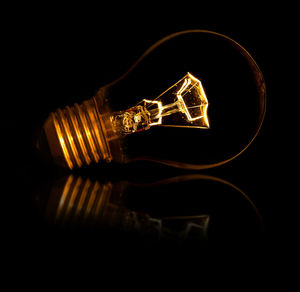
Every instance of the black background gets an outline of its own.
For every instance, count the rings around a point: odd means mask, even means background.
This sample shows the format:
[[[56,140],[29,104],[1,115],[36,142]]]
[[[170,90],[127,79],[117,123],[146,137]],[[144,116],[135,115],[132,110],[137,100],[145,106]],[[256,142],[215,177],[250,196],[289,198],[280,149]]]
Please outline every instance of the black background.
[[[2,55],[6,77],[5,84],[8,90],[2,95],[1,140],[3,166],[2,213],[4,254],[8,255],[10,264],[25,267],[32,261],[37,268],[42,264],[55,263],[56,267],[80,260],[92,259],[99,266],[109,263],[110,269],[131,264],[144,267],[150,262],[160,265],[161,260],[178,263],[180,258],[187,266],[196,259],[211,259],[216,255],[231,258],[237,254],[240,259],[249,259],[253,256],[268,263],[288,258],[287,252],[292,246],[293,231],[290,220],[292,191],[288,187],[290,181],[286,179],[292,171],[285,164],[286,121],[282,115],[285,88],[282,74],[290,56],[286,47],[290,23],[278,21],[286,11],[267,9],[263,11],[257,7],[226,11],[221,8],[208,12],[200,4],[172,10],[160,8],[147,2],[144,6],[104,7],[94,10],[68,9],[45,7],[34,12],[34,6],[9,10],[11,17],[5,21],[3,36],[5,51]],[[143,241],[138,245],[134,238],[117,235],[78,233],[65,234],[50,227],[42,219],[36,205],[36,198],[42,190],[46,193],[56,179],[69,173],[61,169],[44,163],[35,149],[35,142],[42,124],[50,112],[56,109],[91,97],[100,86],[113,80],[126,70],[140,54],[154,42],[168,34],[185,29],[208,29],[227,35],[241,44],[250,52],[263,72],[267,86],[267,113],[260,133],[249,149],[238,158],[226,165],[202,173],[228,180],[243,190],[256,205],[264,221],[264,231],[244,232],[242,239],[232,231],[228,237],[224,234],[216,240],[208,241],[204,247],[186,250],[166,247],[143,247]],[[76,174],[95,179],[122,180],[150,181],[186,174],[190,172],[144,163],[125,166],[110,166],[99,169],[95,167]],[[147,197],[141,204],[156,204]]]

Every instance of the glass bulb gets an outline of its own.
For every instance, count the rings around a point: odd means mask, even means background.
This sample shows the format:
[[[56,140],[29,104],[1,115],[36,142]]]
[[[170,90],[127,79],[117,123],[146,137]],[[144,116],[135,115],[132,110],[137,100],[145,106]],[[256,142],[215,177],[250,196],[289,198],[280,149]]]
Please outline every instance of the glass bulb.
[[[149,160],[183,168],[198,169],[209,168],[228,162],[244,151],[256,137],[264,118],[266,101],[265,84],[262,73],[249,53],[239,44],[226,36],[210,31],[190,30],[175,33],[164,38],[149,48],[126,73],[116,80],[100,88],[92,99],[52,113],[44,124],[44,139],[51,155],[56,162],[69,168],[79,167],[99,161],[125,163],[138,160]]]

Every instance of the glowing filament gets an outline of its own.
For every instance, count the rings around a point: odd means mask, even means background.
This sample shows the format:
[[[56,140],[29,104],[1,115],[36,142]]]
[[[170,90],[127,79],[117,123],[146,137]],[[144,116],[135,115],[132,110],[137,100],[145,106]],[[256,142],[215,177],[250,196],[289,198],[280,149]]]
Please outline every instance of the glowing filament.
[[[152,100],[154,101],[144,99],[145,105],[146,108],[150,108],[149,103],[152,107],[154,103],[157,107],[158,112],[155,114],[154,118],[158,121],[150,123],[150,126],[154,125],[158,125],[162,124],[162,117],[163,117],[179,112],[185,114],[188,121],[193,121],[203,118],[207,128],[209,128],[209,123],[207,115],[208,101],[204,90],[201,81],[195,78],[192,74],[188,73],[185,77],[176,84],[167,90],[168,91],[173,87],[177,85],[180,81],[184,80],[180,88],[176,93],[177,100],[173,103],[169,104],[163,106],[162,101]],[[193,95],[194,99],[193,106],[188,106],[183,97],[187,94],[191,92],[192,89],[196,92]],[[191,116],[190,109],[194,109],[197,108],[201,108],[201,113],[194,117]],[[155,110],[149,110],[150,112]]]
[[[154,100],[144,99],[136,106],[126,111],[114,114],[111,118],[112,125],[116,133],[121,134],[128,134],[144,130],[148,130],[150,127],[159,125],[173,127],[202,128],[206,129],[209,128],[209,122],[207,114],[208,103],[206,95],[201,82],[191,74],[187,72],[187,75],[180,80],[156,98]]]

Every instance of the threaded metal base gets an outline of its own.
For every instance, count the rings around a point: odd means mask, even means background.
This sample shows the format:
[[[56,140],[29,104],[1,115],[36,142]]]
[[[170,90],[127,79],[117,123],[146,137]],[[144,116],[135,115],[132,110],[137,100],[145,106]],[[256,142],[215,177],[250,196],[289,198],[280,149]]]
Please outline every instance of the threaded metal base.
[[[80,105],[76,104],[72,107],[67,106],[64,110],[59,109],[54,113],[51,114],[51,119],[53,123],[58,140],[66,163],[69,168],[80,167],[85,164],[89,164],[92,162],[98,162],[105,159],[108,163],[111,159],[111,155],[105,132],[104,124],[98,110],[94,99],[89,100],[85,101]]]

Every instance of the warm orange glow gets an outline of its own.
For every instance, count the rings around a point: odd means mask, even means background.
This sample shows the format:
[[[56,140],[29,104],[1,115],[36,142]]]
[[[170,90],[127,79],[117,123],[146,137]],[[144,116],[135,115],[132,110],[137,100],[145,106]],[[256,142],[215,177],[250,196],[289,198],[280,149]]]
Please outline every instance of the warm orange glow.
[[[130,134],[144,130],[148,130],[153,126],[181,127],[188,128],[194,128],[209,129],[209,122],[207,113],[208,103],[206,95],[201,81],[194,77],[191,73],[187,73],[184,77],[174,84],[156,98],[152,100],[144,99],[135,106],[127,110],[115,113],[111,117],[111,122],[114,130],[119,136]]]
[[[70,158],[70,156],[66,146],[60,126],[58,122],[57,117],[55,113],[52,113],[52,117],[53,121],[58,137],[63,153],[67,164],[70,169],[74,168],[73,167],[73,164]]]
[[[59,109],[57,112],[60,117],[60,119],[62,123],[63,129],[65,130],[68,141],[71,148],[71,153],[72,153],[75,160],[78,166],[81,166],[82,164],[81,159],[80,161],[79,155],[77,149],[75,145],[74,139],[71,132],[70,127],[63,115],[63,112]]]
[[[184,127],[189,128],[209,128],[208,116],[207,115],[208,102],[201,81],[188,72],[183,78],[173,85],[163,93],[153,100],[143,99],[144,106],[138,105],[130,109],[123,112],[111,115],[111,121],[115,134],[119,134],[120,138],[124,133],[129,134],[143,130],[146,130],[153,126]],[[106,130],[101,116],[98,112],[94,99],[85,101],[80,105],[76,104],[72,107],[67,106],[64,110],[59,109],[54,113],[51,116],[64,158],[66,164],[70,169],[102,160],[111,161],[110,149],[107,143]]]
[[[85,182],[84,187],[82,189],[81,194],[85,194],[85,195],[80,195],[77,205],[77,207],[74,214],[74,217],[76,217],[80,214],[84,204],[86,198],[86,193],[87,195],[88,191],[90,188],[92,183],[91,182],[88,178]]]
[[[52,222],[66,227],[69,225],[83,227],[108,227],[111,231],[115,227],[121,227],[122,231],[131,232],[132,230],[146,232],[150,235],[153,229],[155,238],[163,239],[158,234],[162,236],[167,235],[168,240],[172,239],[187,239],[191,230],[192,232],[190,239],[195,239],[193,231],[197,230],[198,238],[207,239],[207,231],[210,220],[210,214],[202,213],[194,213],[196,209],[190,214],[169,216],[168,212],[157,217],[153,217],[149,214],[138,213],[134,210],[127,207],[122,199],[125,191],[129,195],[137,190],[142,191],[146,189],[154,190],[162,186],[171,190],[178,184],[186,183],[188,193],[195,190],[188,186],[190,182],[196,182],[200,190],[202,184],[206,185],[207,182],[212,182],[212,185],[221,185],[225,186],[232,191],[223,193],[226,195],[241,198],[247,202],[257,221],[259,230],[264,231],[264,223],[260,213],[255,204],[245,192],[233,184],[225,180],[216,177],[195,173],[172,177],[157,181],[141,182],[117,181],[113,182],[105,181],[99,182],[70,175],[53,187],[47,206],[46,213],[46,219]],[[210,190],[204,188],[204,192],[200,194],[206,196],[212,194]],[[148,227],[150,226],[155,227],[155,229]]]
[[[202,118],[204,118],[208,128],[209,126],[207,115],[208,101],[202,85],[201,81],[194,77],[192,74],[188,73],[186,78],[182,87],[178,92],[177,94],[177,98],[181,101],[185,109],[184,113],[186,114],[189,121],[193,121]],[[185,102],[183,100],[182,96],[184,93],[188,88],[192,81],[196,82],[194,86],[197,86],[199,92],[197,96],[201,102],[198,106],[199,107],[204,107],[203,115],[200,115],[193,118],[191,116]]]
[[[103,214],[105,208],[106,208],[110,198],[112,186],[111,183],[100,184],[99,182],[92,182],[88,179],[84,180],[80,177],[76,178],[71,174],[64,185],[56,210],[55,221],[58,222],[66,222],[79,219],[80,216],[82,223],[89,218],[94,218],[96,219]]]
[[[129,70],[114,81],[101,87],[93,98],[82,103],[52,113],[45,122],[41,138],[42,143],[37,145],[45,151],[46,157],[51,157],[57,164],[71,169],[95,162],[104,161],[109,162],[113,160],[118,163],[125,163],[138,160],[149,160],[175,167],[189,169],[205,169],[219,166],[232,160],[244,152],[251,144],[260,130],[266,112],[266,86],[262,73],[250,54],[243,47],[233,40],[221,34],[204,30],[188,30],[174,33],[161,39],[146,50],[129,69]],[[205,164],[196,158],[203,154],[195,153],[195,160],[182,156],[164,155],[164,150],[159,153],[157,146],[162,141],[154,141],[155,131],[150,129],[154,127],[173,127],[185,129],[174,130],[174,136],[188,142],[189,137],[201,135],[198,130],[184,130],[187,128],[204,129],[210,128],[207,92],[209,99],[217,92],[207,86],[219,86],[217,82],[209,82],[205,79],[201,81],[189,73],[175,83],[176,79],[170,82],[170,76],[164,75],[165,80],[159,80],[159,84],[165,83],[166,91],[153,92],[158,89],[154,79],[163,74],[154,75],[143,83],[148,85],[153,96],[147,96],[147,87],[143,93],[140,89],[132,91],[128,90],[122,91],[123,81],[120,87],[115,91],[112,87],[122,80],[140,64],[144,58],[169,40],[185,35],[193,36],[200,33],[204,35],[220,38],[224,40],[237,51],[249,66],[257,90],[259,106],[259,116],[254,133],[244,145],[234,154],[227,157],[225,153],[223,158],[219,161],[210,161],[210,151],[205,151]],[[149,139],[149,148],[156,147],[156,151],[131,151],[131,145],[123,136],[133,134],[137,136],[135,145],[140,146],[139,137]],[[131,104],[127,106],[120,103],[121,108],[118,108],[118,101],[109,104],[109,98],[122,98],[130,94]],[[204,71],[206,67],[202,67],[200,58],[199,67],[196,61],[190,69],[200,73],[199,78],[205,77],[210,78]],[[214,131],[209,135],[202,134],[208,142],[219,131]],[[139,78],[128,80],[134,84],[127,84],[134,88],[139,81]],[[214,98],[217,107],[210,113],[218,115],[217,98]],[[178,72],[171,73],[172,77],[180,73],[183,67],[178,67]],[[160,134],[164,138],[164,130],[157,129],[156,133]],[[218,127],[219,123],[212,119],[212,125]],[[184,64],[188,64],[185,60],[186,55],[182,55]],[[142,96],[134,96],[136,92],[141,92]],[[111,112],[111,107],[119,112]],[[148,133],[138,133],[147,129]],[[134,97],[139,102],[135,105]],[[163,143],[167,140],[168,133],[166,130],[166,139]],[[136,138],[129,138],[130,142]],[[191,55],[193,63],[195,58]],[[201,54],[197,57],[205,56]]]
[[[69,175],[64,182],[54,187],[51,193],[52,196],[48,202],[46,218],[56,224],[60,224],[65,227],[70,226],[75,226],[74,223],[80,226],[95,227],[110,227],[108,228],[120,227],[125,231],[141,231],[143,235],[146,230],[150,236],[154,230],[153,235],[157,238],[161,238],[167,234],[168,241],[171,237],[175,240],[185,240],[193,228],[193,239],[197,229],[198,238],[206,239],[206,235],[210,216],[205,214],[186,216],[173,216],[153,217],[148,214],[140,213],[126,207],[121,200],[123,194],[123,190],[134,185],[140,188],[148,187],[148,184],[132,184],[127,181],[112,183],[107,181],[103,183],[97,181],[93,182],[89,179],[85,179]],[[180,231],[168,224],[171,222],[179,222]],[[153,185],[160,185],[165,181],[153,182]],[[117,193],[113,188],[117,186]],[[118,188],[121,184],[121,189]],[[161,236],[157,237],[158,233]]]
[[[102,159],[106,160],[110,160],[110,152],[106,144],[102,126],[95,106],[93,100],[89,100],[80,105],[76,104],[71,108],[67,106],[64,110],[58,109],[56,113],[52,113],[51,117],[54,125],[57,137],[59,141],[64,158],[67,165],[70,169],[74,168],[76,166],[80,167],[84,164],[90,164],[92,161],[97,162]]]
[[[162,103],[158,101],[153,101],[144,99],[143,101],[147,104],[147,103],[152,104],[157,104],[158,108],[158,115],[157,113],[158,118],[157,122],[153,122],[149,124],[151,126],[156,125],[160,125],[162,122],[162,116],[161,116],[163,109]]]
[[[84,142],[83,138],[79,129],[79,123],[76,118],[74,113],[73,112],[70,107],[67,106],[66,108],[71,118],[71,122],[76,133],[76,135],[78,139],[79,144],[85,159],[87,161],[88,165],[91,161],[90,157],[88,155],[87,149]]]
[[[66,200],[70,190],[72,182],[73,182],[74,178],[73,176],[69,176],[66,182],[60,199],[57,209],[56,215],[56,219],[60,217],[63,209],[65,205]]]
[[[174,127],[185,127],[208,128],[210,127],[207,113],[208,107],[208,101],[201,81],[190,73],[187,73],[187,75],[169,88],[156,98],[153,100],[144,99],[145,107],[150,113],[155,112],[152,116],[150,126],[154,126],[158,125]],[[164,121],[164,117],[176,114],[172,118],[172,120]],[[177,98],[177,100],[173,101],[169,98],[174,94]],[[186,121],[184,124],[181,116],[177,114],[184,114]],[[194,117],[191,114],[191,109],[193,112]],[[181,87],[177,90],[178,85]],[[187,100],[186,96],[190,96]],[[170,99],[172,103],[168,103]]]
[[[99,161],[99,157],[97,153],[96,148],[93,137],[88,124],[87,118],[84,114],[81,108],[78,104],[75,104],[75,107],[79,114],[79,120],[81,121],[84,131],[84,133],[87,139],[88,144],[91,150],[92,155],[94,160],[97,162]]]

